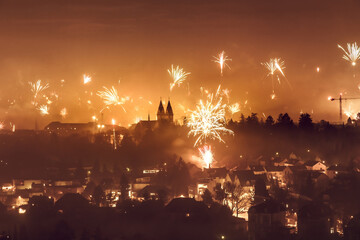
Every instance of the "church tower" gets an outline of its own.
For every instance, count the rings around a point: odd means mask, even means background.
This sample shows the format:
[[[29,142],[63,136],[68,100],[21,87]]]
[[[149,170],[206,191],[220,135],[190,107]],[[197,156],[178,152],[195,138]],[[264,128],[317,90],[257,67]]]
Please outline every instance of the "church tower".
[[[168,100],[167,109],[166,107],[166,112],[167,118],[169,122],[173,122],[173,110],[171,105],[170,100]]]
[[[165,112],[161,99],[160,102],[157,113],[157,119],[158,121],[163,120],[165,119],[166,115],[165,116]]]

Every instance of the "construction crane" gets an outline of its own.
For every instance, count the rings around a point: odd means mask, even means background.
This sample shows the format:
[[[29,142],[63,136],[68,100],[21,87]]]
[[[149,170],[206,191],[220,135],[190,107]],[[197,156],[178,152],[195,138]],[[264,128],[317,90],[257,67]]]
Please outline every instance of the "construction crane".
[[[340,98],[331,98],[330,96],[329,100],[332,101],[339,101],[340,115],[340,120],[342,123],[342,113],[343,115],[342,106],[342,102],[348,100],[359,100],[360,98],[360,97],[345,98],[341,96],[343,95],[341,93],[339,97]]]

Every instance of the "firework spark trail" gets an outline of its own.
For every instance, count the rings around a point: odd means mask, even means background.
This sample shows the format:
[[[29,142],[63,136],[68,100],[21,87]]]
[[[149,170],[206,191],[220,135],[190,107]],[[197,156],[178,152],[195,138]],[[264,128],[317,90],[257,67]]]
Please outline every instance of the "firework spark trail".
[[[283,77],[287,80],[283,71],[284,68],[285,70],[285,65],[284,61],[281,60],[281,58],[271,58],[268,62],[262,63],[261,64],[269,71],[267,75],[267,77],[271,76],[272,86],[272,93],[270,96],[272,100],[275,99],[276,94],[275,96],[274,77],[276,71],[280,72]],[[280,77],[276,75],[279,84],[281,84]],[[290,87],[291,87],[290,83],[287,81]]]
[[[60,112],[60,115],[63,117],[61,118],[65,118],[68,114],[67,109],[66,108],[62,108]]]
[[[83,75],[83,83],[86,84],[90,82],[91,82],[92,79],[91,76],[84,74]]]
[[[38,96],[42,91],[46,90],[49,86],[49,84],[42,85],[41,80],[39,80],[34,83],[33,82],[29,82],[29,84],[31,87],[31,92],[32,92],[34,97],[34,101],[33,104],[36,105],[37,105],[37,104],[36,100]]]
[[[167,70],[173,81],[174,82],[170,83],[170,91],[172,91],[173,87],[176,85],[180,86],[185,80],[190,73],[184,71],[183,68],[181,68],[178,66],[177,65],[175,69],[172,64],[170,69]]]
[[[228,106],[228,108],[232,115],[237,114],[235,113],[240,112],[240,105],[239,103],[235,103],[233,104]]]
[[[224,142],[220,134],[225,133],[233,134],[233,132],[224,126],[225,122],[225,112],[226,104],[222,104],[222,99],[220,96],[215,102],[213,94],[209,94],[205,103],[201,99],[196,107],[196,111],[191,111],[191,115],[187,124],[190,128],[188,135],[191,135],[197,137],[197,139],[194,146],[208,139],[216,139],[221,142]],[[219,92],[219,88],[217,92]]]
[[[228,103],[229,103],[230,97],[230,92],[232,92],[228,89],[223,89],[222,92],[224,96],[225,94]]]
[[[39,106],[38,110],[39,110],[41,115],[44,116],[49,114],[49,107],[46,105],[42,105],[40,106]]]
[[[213,161],[213,154],[211,150],[211,146],[210,145],[206,145],[201,148],[198,148],[199,151],[203,162],[207,165],[205,165],[206,168],[210,168]]]
[[[356,42],[351,44],[349,43],[347,43],[347,51],[340,45],[338,43],[338,47],[343,50],[344,54],[345,53],[342,58],[348,61],[354,66],[356,65],[356,61],[360,59],[360,48],[358,47]]]
[[[219,57],[214,56],[215,60],[212,60],[215,62],[219,64],[221,72],[221,76],[223,76],[223,70],[225,67],[229,67],[227,68],[231,69],[229,65],[225,62],[230,61],[231,61],[233,60],[227,57],[229,56],[226,56],[224,51],[223,51],[217,56]]]
[[[110,89],[109,89],[104,86],[103,88],[106,90],[102,91],[98,91],[97,94],[101,99],[102,97],[104,104],[107,106],[103,109],[110,107],[108,106],[115,106],[120,105],[125,112],[126,112],[125,108],[121,105],[125,104],[125,102],[129,100],[129,97],[124,97],[120,98],[117,91],[113,85]]]

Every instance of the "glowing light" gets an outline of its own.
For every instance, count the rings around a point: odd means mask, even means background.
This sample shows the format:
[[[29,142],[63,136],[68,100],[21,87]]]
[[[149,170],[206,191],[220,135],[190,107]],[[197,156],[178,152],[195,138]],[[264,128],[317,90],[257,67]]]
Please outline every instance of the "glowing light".
[[[228,108],[232,115],[233,115],[238,112],[240,112],[240,107],[239,103],[235,103],[233,104],[228,106]]]
[[[190,73],[185,72],[183,69],[178,66],[177,65],[175,69],[172,64],[170,69],[167,70],[173,81],[174,82],[170,83],[170,91],[172,90],[175,85],[176,85],[180,86],[185,80],[186,78]]]
[[[347,61],[351,62],[352,66],[354,66],[356,65],[356,61],[360,59],[360,48],[358,47],[356,42],[351,44],[349,43],[347,43],[347,51],[340,45],[338,43],[338,47],[344,51],[342,52],[346,53],[343,55],[343,59],[347,60]]]
[[[274,75],[277,69],[285,78],[284,72],[283,74],[283,69],[285,69],[284,62],[279,58],[272,58],[268,61],[270,62],[260,63],[267,68],[269,72],[267,76]]]
[[[3,121],[0,121],[0,130],[4,129],[5,125]]]
[[[34,105],[38,104],[36,102],[36,100],[37,96],[43,91],[47,89],[49,86],[48,84],[42,85],[41,80],[39,80],[34,83],[33,82],[29,82],[29,83],[31,87],[31,92],[33,93],[34,99]]]
[[[116,120],[114,119],[111,120],[113,126],[114,125],[116,124]]]
[[[18,210],[19,214],[25,214],[26,213],[26,209],[20,208]]]
[[[114,105],[112,106],[122,105],[129,99],[128,97],[124,98],[120,98],[118,94],[118,92],[113,85],[110,89],[103,87],[106,90],[104,91],[98,91],[97,94],[100,98],[102,98],[104,103],[107,107],[108,106]],[[126,110],[122,107],[124,111]]]
[[[47,105],[41,105],[40,107],[39,105],[38,111],[39,109],[40,113],[42,116],[50,114],[49,113],[49,109]]]
[[[16,125],[11,122],[10,121],[11,131],[14,132],[16,131]]]
[[[203,161],[206,165],[206,168],[210,168],[211,165],[213,161],[213,154],[211,150],[211,146],[205,145],[204,147],[200,148],[198,148],[199,151],[201,155]]]
[[[218,63],[221,71],[221,75],[223,75],[223,70],[225,67],[229,67],[227,68],[231,69],[230,66],[225,62],[230,61],[231,61],[233,60],[227,57],[229,56],[226,56],[224,51],[223,51],[217,56],[219,57],[215,57],[214,55],[215,60],[212,60],[217,63]]]
[[[195,146],[199,143],[206,141],[207,138],[212,139],[216,139],[220,141],[220,142],[224,142],[219,133],[226,133],[233,134],[232,131],[224,127],[225,119],[225,112],[226,104],[222,104],[222,98],[218,96],[220,85],[217,92],[215,96],[219,100],[214,101],[214,95],[212,94],[208,95],[208,97],[205,103],[201,100],[199,102],[196,107],[196,111],[191,111],[191,115],[187,124],[190,128],[188,135],[192,135],[198,137],[194,145]]]
[[[275,95],[274,80],[274,76],[276,72],[276,71],[280,72],[283,77],[285,77],[285,75],[283,71],[285,68],[285,63],[279,58],[272,58],[268,61],[270,62],[261,63],[269,72],[268,71],[267,77],[271,76],[272,86],[272,92],[271,98],[272,100],[275,99]],[[276,76],[279,83],[280,84],[281,84],[280,77],[278,76]]]
[[[320,71],[320,68],[318,67],[317,66],[316,70],[319,74]]]
[[[61,118],[65,118],[68,114],[67,110],[68,109],[64,108],[60,110],[60,115],[63,117]]]
[[[357,119],[357,111],[356,111],[349,105],[347,109],[346,110],[345,108],[343,113],[349,118],[353,119]]]
[[[91,76],[84,74],[83,77],[83,83],[86,84],[90,82],[91,82],[92,79]]]

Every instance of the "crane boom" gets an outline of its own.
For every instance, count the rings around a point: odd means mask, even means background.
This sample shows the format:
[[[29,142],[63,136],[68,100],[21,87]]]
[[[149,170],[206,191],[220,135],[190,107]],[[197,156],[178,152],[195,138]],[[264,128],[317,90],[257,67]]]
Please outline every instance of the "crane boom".
[[[350,97],[344,98],[343,99],[342,94],[340,94],[339,98],[330,98],[331,101],[339,101],[340,116],[340,120],[342,123],[342,113],[343,115],[342,106],[342,102],[345,100],[359,100],[360,98],[360,97]]]

